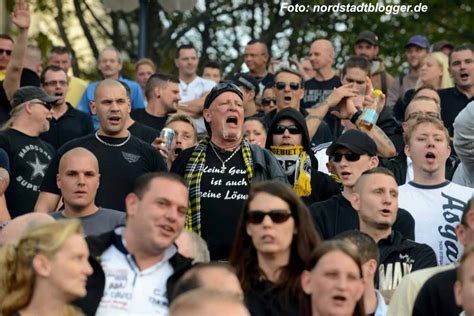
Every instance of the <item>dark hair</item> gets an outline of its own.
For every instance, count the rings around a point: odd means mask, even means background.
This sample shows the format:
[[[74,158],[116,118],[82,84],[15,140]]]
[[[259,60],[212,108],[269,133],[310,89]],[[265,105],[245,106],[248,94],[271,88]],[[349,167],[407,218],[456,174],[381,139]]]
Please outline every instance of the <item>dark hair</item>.
[[[266,42],[264,40],[260,39],[252,39],[248,42],[247,42],[246,46],[257,44],[261,44],[265,46],[265,48],[267,51],[268,53],[268,46]]]
[[[152,172],[150,173],[146,173],[140,176],[135,180],[132,191],[135,195],[142,199],[145,194],[149,189],[150,184],[153,180],[158,179],[165,179],[176,182],[181,184],[187,188],[187,185],[184,179],[180,176],[174,173],[162,172]]]
[[[57,72],[63,72],[66,76],[67,79],[67,74],[65,70],[62,68],[56,65],[50,65],[46,67],[42,70],[40,77],[40,81],[42,85],[43,84],[45,83],[45,76],[48,71]]]
[[[257,252],[251,238],[246,231],[248,210],[250,204],[257,195],[261,193],[266,193],[279,198],[286,202],[289,206],[293,218],[295,222],[295,228],[297,232],[293,237],[290,248],[290,256],[288,264],[281,268],[279,279],[274,285],[275,289],[279,289],[279,299],[285,309],[288,306],[290,297],[295,297],[302,302],[304,299],[304,295],[300,285],[300,276],[304,269],[310,257],[312,250],[320,244],[320,238],[313,224],[313,221],[307,207],[292,189],[289,185],[275,181],[265,181],[251,186],[248,198],[241,213],[229,261],[236,269],[238,277],[245,293],[251,289],[252,285],[263,273],[258,264]]]
[[[71,52],[64,46],[54,46],[49,50],[48,54],[48,58],[52,58],[50,57],[54,54],[62,55],[65,54],[68,54],[70,58],[71,56]]]
[[[467,50],[471,50],[469,51],[474,52],[474,45],[472,44],[463,44],[458,46],[457,46],[452,49],[449,55],[449,60],[448,65],[451,66],[451,62],[452,56],[453,53],[462,51]]]
[[[244,119],[244,122],[250,121],[254,121],[259,122],[262,126],[265,132],[266,135],[267,133],[268,128],[267,125],[263,119],[259,117],[255,116],[251,116]]]
[[[265,85],[262,91],[262,95],[264,94],[265,90],[270,89],[271,89],[275,86],[275,82],[273,81],[271,81]]]
[[[151,98],[153,90],[158,84],[160,87],[164,87],[167,83],[167,82],[171,82],[179,84],[179,78],[174,75],[163,73],[156,73],[152,75],[151,75],[147,81],[145,88],[145,95],[147,99]]]
[[[194,49],[196,52],[197,54],[197,51],[193,44],[184,44],[182,45],[181,45],[177,48],[175,58],[179,58],[180,54],[180,51],[184,49]]]
[[[169,299],[169,304],[180,295],[189,291],[199,288],[203,286],[202,280],[199,276],[200,272],[206,269],[211,268],[219,268],[225,270],[230,273],[235,275],[236,273],[235,269],[227,263],[221,262],[209,262],[205,263],[199,263],[195,265],[183,274],[178,280],[174,286]]]
[[[474,211],[474,197],[472,197],[466,204],[463,209],[462,215],[460,223],[466,226],[468,225],[467,220],[467,215],[470,211]]]
[[[220,71],[221,71],[221,67],[220,64],[214,61],[208,61],[204,64],[203,69],[205,68],[209,68],[218,69]]]
[[[352,56],[345,62],[343,67],[341,71],[341,77],[344,77],[346,74],[348,69],[357,68],[358,68],[364,71],[368,74],[370,73],[370,67],[371,67],[370,63],[366,58],[359,56]]]
[[[361,259],[357,251],[354,246],[352,246],[346,242],[339,240],[329,240],[321,243],[315,250],[312,254],[306,268],[307,271],[310,271],[316,268],[317,265],[321,258],[327,254],[334,251],[339,251],[343,253],[352,259],[356,264],[358,266],[360,278],[363,278],[362,265]],[[363,300],[363,295],[357,303],[354,311],[353,316],[361,316],[365,315]]]
[[[276,72],[274,75],[274,80],[276,81],[277,76],[281,73],[289,73],[296,76],[300,79],[300,88],[303,89],[304,89],[304,81],[303,77],[300,72],[290,67],[280,67]]]
[[[13,39],[10,35],[3,33],[0,34],[0,39],[10,40],[14,45],[14,41]]]
[[[335,236],[333,240],[340,240],[344,241],[345,240],[350,242],[356,246],[358,252],[361,259],[361,263],[364,264],[372,259],[379,262],[379,250],[377,244],[373,238],[367,234],[358,230],[350,230],[341,233]]]

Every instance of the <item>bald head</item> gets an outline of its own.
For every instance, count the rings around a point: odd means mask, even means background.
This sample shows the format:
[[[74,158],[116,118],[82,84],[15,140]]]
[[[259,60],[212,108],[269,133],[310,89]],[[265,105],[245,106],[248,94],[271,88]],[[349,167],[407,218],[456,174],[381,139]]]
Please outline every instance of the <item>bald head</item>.
[[[78,147],[72,149],[68,151],[61,157],[58,170],[60,174],[66,170],[68,165],[75,161],[82,161],[83,158],[91,162],[94,168],[97,173],[99,169],[98,161],[95,155],[89,150],[82,147]]]
[[[331,54],[331,56],[334,56],[334,49],[332,44],[329,40],[325,39],[317,39],[319,40],[315,40],[311,45],[311,47],[317,47]]]
[[[324,70],[331,69],[334,57],[334,50],[333,46],[331,42],[325,39],[318,39],[313,42],[310,47],[309,59],[314,70],[319,71]]]
[[[97,85],[94,91],[94,99],[96,99],[99,97],[98,96],[102,90],[110,88],[120,88],[122,89],[128,94],[127,90],[124,85],[117,80],[113,79],[106,79],[101,81],[97,84]]]
[[[38,224],[54,222],[54,219],[50,216],[44,213],[29,213],[24,215],[17,217],[8,223],[0,232],[0,245],[11,244],[17,245],[19,241],[25,234],[30,229]]]

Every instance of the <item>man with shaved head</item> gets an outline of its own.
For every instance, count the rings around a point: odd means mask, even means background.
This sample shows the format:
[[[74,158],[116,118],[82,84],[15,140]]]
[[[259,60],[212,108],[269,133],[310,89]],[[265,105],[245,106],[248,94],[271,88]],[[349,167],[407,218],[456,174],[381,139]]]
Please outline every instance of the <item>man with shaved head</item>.
[[[166,171],[166,166],[159,153],[155,148],[132,135],[127,129],[127,123],[129,119],[130,107],[130,99],[125,88],[121,82],[113,79],[107,79],[98,83],[95,93],[95,99],[91,103],[92,112],[96,115],[99,121],[99,129],[94,133],[71,141],[59,148],[58,153],[53,159],[40,188],[41,192],[34,211],[50,212],[55,210],[61,194],[56,182],[60,159],[69,150],[78,147],[83,147],[91,151],[96,157],[99,162],[99,169],[101,173],[101,182],[95,199],[96,205],[121,211],[125,210],[124,200],[127,194],[131,191],[134,180],[143,173],[157,171]]]
[[[26,232],[31,228],[36,225],[44,223],[52,222],[55,220],[47,214],[35,213],[29,213],[17,217],[6,224],[0,231],[0,246],[8,244],[12,244],[16,245]]]
[[[334,60],[334,49],[331,42],[325,39],[317,39],[310,45],[309,60],[315,73],[314,77],[304,83],[304,88],[305,92],[302,104],[303,108],[316,108],[332,93],[333,89],[342,85],[340,77],[336,75],[335,71],[332,67]],[[334,137],[339,136],[336,130],[338,121],[335,117],[327,113],[324,119],[330,127]]]
[[[436,256],[433,250],[427,244],[420,244],[408,239],[400,232],[392,228],[396,219],[398,211],[398,186],[392,173],[387,169],[378,167],[364,171],[357,181],[351,196],[351,205],[357,212],[359,216],[360,231],[366,233],[376,241],[380,252],[378,272],[376,279],[378,284],[377,289],[391,291],[396,289],[403,276],[413,271],[437,265]]]
[[[134,109],[144,108],[145,106],[143,95],[140,85],[135,81],[122,77],[120,73],[123,65],[120,53],[115,47],[107,47],[101,51],[98,60],[98,68],[104,79],[120,80],[130,88],[130,94],[131,108]],[[92,109],[91,104],[93,101],[96,88],[101,81],[97,81],[90,84],[86,89],[78,105],[78,109],[92,117],[95,129],[99,128],[99,123],[98,118]]]
[[[58,212],[51,213],[54,219],[78,218],[80,220],[86,235],[98,235],[109,231],[122,224],[125,224],[125,213],[114,210],[96,206],[95,201],[96,194],[100,184],[100,178],[99,167],[97,159],[92,152],[82,147],[78,147],[70,150],[65,153],[60,160],[59,165],[59,172],[56,177],[57,185],[60,189],[63,197],[64,209]]]

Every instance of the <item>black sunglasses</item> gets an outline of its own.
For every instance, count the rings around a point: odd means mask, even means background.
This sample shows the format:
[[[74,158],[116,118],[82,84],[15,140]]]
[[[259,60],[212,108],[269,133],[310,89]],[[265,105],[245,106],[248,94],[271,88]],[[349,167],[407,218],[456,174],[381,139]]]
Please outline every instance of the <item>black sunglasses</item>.
[[[331,160],[335,161],[336,162],[340,162],[342,159],[342,157],[345,157],[346,160],[352,162],[357,161],[360,159],[361,155],[350,151],[346,153],[335,153],[331,156]]]
[[[295,91],[299,89],[300,88],[300,84],[296,82],[288,82],[290,83],[284,82],[276,82],[275,86],[278,90],[282,90],[285,89],[286,85],[288,84],[291,90],[295,90]]]
[[[262,102],[261,102],[263,106],[268,106],[273,102],[275,104],[276,104],[276,100],[274,99],[272,99],[268,97],[264,97],[262,100]]]
[[[275,223],[282,223],[287,221],[292,215],[289,211],[281,209],[274,209],[276,210],[272,210],[269,212],[265,212],[258,210],[252,210],[247,213],[247,219],[249,223],[254,224],[258,224],[262,223],[266,215],[270,216],[270,219]]]
[[[0,49],[0,55],[4,54],[4,52],[7,56],[11,56],[12,50]]]
[[[284,134],[286,130],[288,130],[290,134],[295,135],[301,134],[302,132],[301,128],[299,126],[295,125],[291,125],[287,126],[283,125],[276,125],[273,129],[273,134],[276,135],[280,135]]]

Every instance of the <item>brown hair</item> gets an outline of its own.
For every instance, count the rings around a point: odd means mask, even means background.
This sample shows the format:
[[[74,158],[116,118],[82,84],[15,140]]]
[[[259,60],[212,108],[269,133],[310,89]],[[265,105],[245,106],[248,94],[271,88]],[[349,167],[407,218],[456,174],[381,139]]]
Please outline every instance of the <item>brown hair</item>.
[[[444,134],[446,139],[446,141],[449,145],[450,140],[449,133],[442,121],[435,118],[423,115],[418,117],[416,121],[410,126],[409,126],[407,130],[404,134],[404,138],[405,144],[409,145],[410,141],[411,138],[415,130],[418,126],[422,124],[427,123],[434,125],[437,129],[441,130]]]

